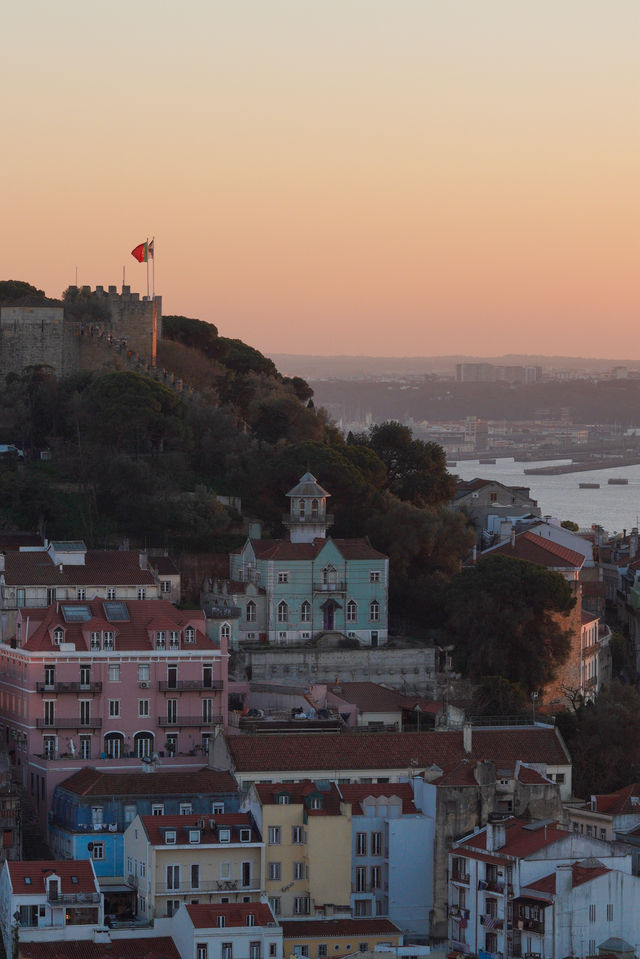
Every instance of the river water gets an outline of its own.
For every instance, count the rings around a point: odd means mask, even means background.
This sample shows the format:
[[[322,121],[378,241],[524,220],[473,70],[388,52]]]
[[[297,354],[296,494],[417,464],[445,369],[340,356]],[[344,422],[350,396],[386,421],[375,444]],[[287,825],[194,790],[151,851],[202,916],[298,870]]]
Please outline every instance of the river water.
[[[480,464],[478,460],[460,460],[455,467],[450,465],[449,471],[467,481],[476,477],[496,480],[507,485],[529,486],[532,498],[536,499],[543,515],[552,515],[561,520],[571,520],[584,529],[597,523],[610,533],[617,532],[640,525],[638,519],[640,512],[640,465],[553,475],[525,475],[524,469],[569,463],[569,459],[527,463],[517,463],[511,458],[496,459],[496,465]],[[608,485],[608,478],[628,478],[628,485]],[[600,483],[600,489],[579,489],[579,483]]]

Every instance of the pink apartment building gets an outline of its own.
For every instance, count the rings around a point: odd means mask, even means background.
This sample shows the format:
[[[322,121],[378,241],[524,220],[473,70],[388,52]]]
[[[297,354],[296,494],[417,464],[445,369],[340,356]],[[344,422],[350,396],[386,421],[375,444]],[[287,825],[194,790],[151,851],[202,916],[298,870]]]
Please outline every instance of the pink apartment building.
[[[0,716],[15,772],[30,793],[44,823],[55,785],[85,765],[112,771],[144,768],[201,766],[215,728],[227,723],[228,642],[232,624],[216,620],[208,623],[202,610],[179,610],[164,600],[94,600],[83,602],[61,601],[44,608],[23,608],[18,611],[15,639],[0,643]]]

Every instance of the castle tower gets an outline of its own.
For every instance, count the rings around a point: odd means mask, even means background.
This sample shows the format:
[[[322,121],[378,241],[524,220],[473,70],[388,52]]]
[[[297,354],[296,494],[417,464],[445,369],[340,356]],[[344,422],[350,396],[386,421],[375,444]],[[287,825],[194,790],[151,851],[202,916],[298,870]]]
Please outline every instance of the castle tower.
[[[326,538],[326,530],[333,522],[333,516],[326,512],[327,498],[331,495],[318,484],[315,477],[308,471],[301,478],[298,484],[286,494],[290,501],[290,510],[288,515],[284,517],[284,524],[289,530],[290,541],[300,543],[310,543],[316,538]]]

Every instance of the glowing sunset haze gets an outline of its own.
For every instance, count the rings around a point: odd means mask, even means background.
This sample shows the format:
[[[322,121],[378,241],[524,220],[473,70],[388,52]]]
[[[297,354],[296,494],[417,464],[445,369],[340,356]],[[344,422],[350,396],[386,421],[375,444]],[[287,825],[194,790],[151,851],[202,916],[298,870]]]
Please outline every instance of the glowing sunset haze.
[[[237,336],[266,352],[392,355],[529,352],[640,358],[638,324],[640,236],[640,4],[635,0],[272,0],[133,0],[8,0],[3,9],[2,75],[3,105],[1,279],[26,279],[56,297],[78,276],[79,284],[121,284],[123,264],[132,289],[145,293],[146,270],[129,255],[135,245],[156,236],[156,286],[166,313],[177,312],[214,322],[225,336]]]

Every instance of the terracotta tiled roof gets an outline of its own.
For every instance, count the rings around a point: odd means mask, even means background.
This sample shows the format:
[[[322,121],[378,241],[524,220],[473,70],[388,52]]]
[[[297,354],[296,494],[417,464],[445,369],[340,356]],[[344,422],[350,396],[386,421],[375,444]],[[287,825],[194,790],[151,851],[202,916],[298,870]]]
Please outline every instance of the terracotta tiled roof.
[[[595,622],[599,621],[599,616],[582,608],[581,611],[581,624],[586,625]]]
[[[278,795],[287,794],[291,804],[302,804],[308,796],[319,793],[322,798],[322,809],[317,810],[307,809],[309,815],[340,815],[340,795],[335,784],[331,783],[329,789],[319,789],[315,783],[308,779],[298,783],[283,783],[255,784],[262,805],[278,805]]]
[[[523,858],[559,840],[571,835],[567,830],[560,829],[555,821],[551,821],[546,825],[542,825],[538,828],[530,828],[535,824],[524,822],[513,817],[505,821],[505,844],[498,849],[487,851],[487,828],[484,829],[458,844],[454,847],[461,852],[472,855],[475,850],[482,852],[488,852],[495,857],[511,856],[517,858]]]
[[[171,937],[162,937],[144,938],[140,937],[116,939],[107,943],[96,943],[90,940],[71,941],[67,940],[32,942],[24,942],[21,935],[20,944],[20,953],[23,959],[180,959],[180,955]],[[22,933],[28,935],[29,929],[24,929]],[[55,936],[55,929],[51,932]]]
[[[361,711],[366,712],[379,711],[386,712],[394,710],[400,711],[405,702],[405,698],[403,694],[372,682],[346,682],[326,687],[326,689],[345,702],[354,705]]]
[[[465,757],[462,731],[392,733],[347,733],[236,735],[227,737],[227,744],[237,771],[322,770],[385,768],[420,768],[436,764],[444,768]],[[473,757],[506,764],[518,760],[532,764],[569,765],[570,759],[553,727],[506,727],[494,729],[474,728],[472,734]]]
[[[594,796],[596,811],[613,815],[635,815],[640,816],[640,783],[634,783],[613,793],[607,794],[600,794]]]
[[[165,556],[150,556],[148,560],[149,566],[153,569],[160,575],[178,575],[179,572],[172,559]]]
[[[237,792],[237,786],[233,777],[227,772],[210,770],[206,767],[190,772],[166,769],[161,772],[148,773],[138,772],[107,772],[89,767],[85,767],[59,784],[60,788],[81,796],[134,796],[171,795],[186,796],[204,793],[208,795]]]
[[[402,814],[407,815],[414,815],[418,813],[413,798],[413,791],[409,783],[378,783],[374,784],[341,784],[339,788],[345,801],[352,804],[352,815],[363,815],[363,802],[370,797],[377,799],[381,797],[395,797],[400,799],[402,803]]]
[[[550,568],[581,568],[585,561],[584,555],[578,552],[545,539],[529,531],[515,536],[515,546],[509,541],[484,552],[481,556],[499,554],[526,561]]]
[[[261,842],[260,835],[253,822],[251,815],[247,813],[235,813],[206,816],[202,815],[182,815],[142,816],[141,819],[151,845],[165,845],[164,833],[166,829],[177,830],[177,845],[189,845],[188,829],[196,828],[199,822],[204,822],[204,827],[201,831],[201,840],[200,845],[219,845],[219,828],[231,828],[231,843],[240,843],[239,829],[251,828],[252,832],[251,842]],[[210,827],[210,822],[214,822],[214,829]]]
[[[461,787],[468,786],[477,787],[478,783],[474,773],[478,763],[472,759],[465,758],[459,762],[443,770],[442,776],[428,780],[438,786],[454,786]],[[503,778],[516,779],[523,784],[532,785],[549,783],[550,781],[536,770],[520,762],[506,764],[502,759],[496,769],[496,778]]]
[[[195,642],[186,644],[181,640],[181,649],[191,650],[219,648],[206,634],[204,614],[199,610],[188,610],[180,611],[166,600],[133,600],[117,601],[125,603],[130,620],[109,620],[105,614],[104,600],[99,599],[90,601],[74,602],[59,601],[47,608],[25,609],[20,611],[23,624],[29,619],[31,625],[29,637],[20,647],[32,651],[53,650],[57,648],[53,642],[52,632],[57,627],[64,629],[64,642],[74,644],[77,650],[89,650],[89,634],[93,629],[114,631],[114,652],[152,649],[155,645],[149,635],[149,630],[156,628],[181,632],[188,626],[195,628]],[[62,610],[67,607],[89,607],[93,619],[86,622],[66,622]]]
[[[24,587],[42,585],[54,587],[71,586],[149,586],[154,585],[153,574],[146,568],[140,569],[140,553],[132,550],[121,550],[101,551],[87,550],[84,565],[63,564],[61,570],[59,564],[55,564],[49,554],[44,551],[7,553],[5,561],[5,580],[8,585]]]
[[[578,862],[572,863],[572,888],[593,880],[611,871],[609,868],[600,863],[588,866]],[[556,890],[556,872],[531,883],[525,888],[521,889],[521,895],[526,895],[526,888],[542,892],[555,894]]]
[[[218,928],[218,917],[223,916],[225,920],[225,927],[247,927],[247,917],[252,914],[255,920],[254,925],[258,926],[275,925],[275,920],[268,904],[259,902],[247,903],[203,904],[187,905],[186,909],[194,927],[199,929],[210,928]]]
[[[7,862],[14,895],[19,894],[45,894],[45,878],[54,873],[61,879],[61,894],[99,892],[90,860],[86,860],[47,860]],[[30,882],[25,881],[30,878]]]
[[[281,921],[284,939],[315,938],[331,938],[355,936],[396,936],[401,935],[401,930],[395,923],[388,919],[374,918],[356,918],[352,919],[304,920]]]
[[[262,560],[285,561],[309,561],[315,559],[329,540],[324,538],[315,538],[311,543],[298,543],[285,540],[251,540],[251,544],[257,558]],[[356,539],[337,539],[331,540],[345,560],[375,560],[386,559],[385,555],[374,549],[365,537]]]

